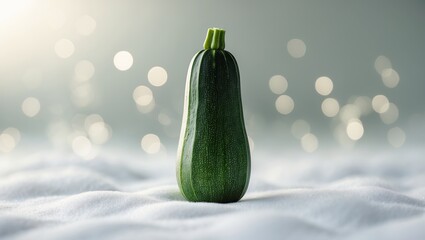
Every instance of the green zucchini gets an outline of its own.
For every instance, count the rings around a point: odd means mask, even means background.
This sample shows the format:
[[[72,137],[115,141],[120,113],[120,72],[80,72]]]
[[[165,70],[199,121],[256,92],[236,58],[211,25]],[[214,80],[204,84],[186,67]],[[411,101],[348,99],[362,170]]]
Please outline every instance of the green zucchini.
[[[239,201],[245,193],[249,183],[251,163],[249,145],[244,122],[240,86],[240,77],[237,63],[233,55],[224,49],[225,45],[225,33],[224,29],[209,28],[204,45],[204,49],[195,54],[189,66],[186,83],[183,119],[178,150],[177,171],[177,179],[180,191],[188,201],[203,202],[213,202],[226,203]]]

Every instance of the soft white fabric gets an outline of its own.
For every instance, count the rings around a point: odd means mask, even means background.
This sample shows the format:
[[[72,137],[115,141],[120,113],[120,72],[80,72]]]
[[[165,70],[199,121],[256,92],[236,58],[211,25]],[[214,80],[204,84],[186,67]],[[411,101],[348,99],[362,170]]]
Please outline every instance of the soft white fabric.
[[[298,154],[254,154],[251,183],[247,193],[240,202],[231,204],[191,203],[182,199],[175,181],[174,159],[143,160],[132,157],[101,157],[88,161],[71,157],[38,155],[25,158],[0,159],[0,239],[287,239],[425,239],[425,161],[423,151],[409,150],[374,153],[370,151],[345,153],[326,152],[308,155]]]

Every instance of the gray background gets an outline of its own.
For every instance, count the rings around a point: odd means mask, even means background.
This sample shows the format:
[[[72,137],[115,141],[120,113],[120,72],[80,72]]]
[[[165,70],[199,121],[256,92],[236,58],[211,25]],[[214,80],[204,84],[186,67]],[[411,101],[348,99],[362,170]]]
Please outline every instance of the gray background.
[[[69,132],[63,135],[64,140],[78,128],[75,122],[79,115],[100,114],[112,129],[112,138],[98,149],[142,152],[140,141],[145,134],[153,133],[159,136],[167,154],[174,157],[180,129],[186,73],[191,58],[201,47],[208,27],[220,27],[226,29],[226,49],[234,54],[239,63],[246,124],[248,133],[255,144],[255,151],[303,151],[299,140],[290,133],[291,124],[299,118],[307,121],[319,142],[318,151],[347,149],[332,136],[336,121],[324,116],[320,108],[321,101],[326,98],[316,93],[314,83],[319,76],[328,76],[333,80],[334,88],[330,96],[338,100],[341,107],[356,96],[374,96],[381,93],[398,106],[400,115],[397,121],[389,125],[382,123],[377,113],[372,113],[361,118],[365,131],[363,137],[348,148],[353,149],[375,146],[392,149],[387,140],[387,131],[393,127],[399,127],[405,131],[407,138],[403,147],[423,145],[425,132],[425,1],[362,1],[194,1],[44,1],[30,2],[25,11],[0,27],[0,132],[9,127],[17,127],[23,137],[12,153],[34,152],[40,149],[58,149],[72,151],[68,140],[58,145],[49,140],[49,126],[58,121],[68,124]],[[93,99],[87,106],[79,107],[71,101],[74,67],[82,59],[90,60],[95,67],[95,74],[89,81],[93,90]],[[278,96],[269,90],[269,79],[278,73],[288,79],[288,90],[284,93],[294,98],[295,108],[288,116],[276,112],[275,101]],[[387,57],[401,78],[396,88],[386,88],[374,67],[375,60],[381,55]],[[156,104],[150,113],[139,113],[132,97],[133,90],[141,84],[152,88]],[[88,37],[76,33],[75,22],[81,15],[90,15],[96,22],[96,28]],[[148,71],[155,66],[161,66],[168,72],[167,83],[160,87],[151,86],[147,78]],[[40,99],[41,111],[36,117],[28,118],[21,111],[22,102],[28,95]],[[135,62],[128,71],[118,71],[113,64],[114,54],[123,50],[130,52]],[[71,40],[75,46],[75,53],[67,59],[58,58],[54,50],[55,43],[63,38]],[[303,40],[306,45],[306,55],[301,58],[293,58],[287,51],[287,42],[295,38]],[[49,14],[57,10],[65,16],[64,25],[58,29],[49,28]],[[166,113],[172,120],[169,126],[162,126],[157,119],[158,113]],[[34,78],[37,84],[28,86],[28,78]]]

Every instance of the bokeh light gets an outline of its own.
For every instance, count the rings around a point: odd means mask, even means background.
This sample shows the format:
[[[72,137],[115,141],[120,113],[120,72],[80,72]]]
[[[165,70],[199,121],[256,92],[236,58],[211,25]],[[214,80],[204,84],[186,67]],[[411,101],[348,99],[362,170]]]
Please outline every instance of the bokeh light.
[[[388,69],[392,68],[392,65],[390,60],[386,57],[381,55],[376,58],[374,65],[375,69],[378,74],[382,74],[382,73],[384,69]]]
[[[286,95],[282,95],[278,97],[275,103],[276,110],[280,113],[286,115],[292,112],[294,108],[294,102],[292,98],[290,96]]]
[[[14,137],[7,133],[4,133],[4,132],[0,134],[0,152],[7,153],[11,152],[15,147],[16,146],[16,142],[14,138]]]
[[[88,138],[84,136],[78,136],[74,138],[72,142],[72,148],[74,153],[79,156],[85,159],[89,159],[92,153],[92,148],[93,148],[92,144]]]
[[[332,92],[333,88],[333,84],[332,80],[329,77],[323,76],[317,79],[315,83],[315,88],[318,94],[319,93],[321,95],[326,96],[330,94]]]
[[[306,52],[306,45],[303,40],[299,39],[290,39],[292,40],[288,41],[287,46],[288,53],[294,58],[300,58],[305,56]]]
[[[305,135],[310,132],[310,124],[306,121],[302,119],[297,119],[299,120],[294,121],[291,126],[291,132],[294,137],[300,139]]]
[[[132,67],[133,63],[133,56],[127,51],[121,51],[117,53],[116,53],[113,60],[116,68],[121,71],[126,71],[130,69]]]
[[[84,127],[87,132],[93,123],[94,124],[98,122],[104,122],[104,121],[103,117],[98,114],[91,114],[86,117],[85,118],[82,116],[77,115],[78,119],[77,122],[81,122],[83,120],[84,124]],[[83,119],[84,118],[84,121]]]
[[[3,132],[5,134],[7,134],[13,137],[15,141],[15,143],[18,143],[19,142],[21,138],[21,134],[19,130],[18,129],[13,127],[8,127],[10,128],[6,128]]]
[[[91,62],[87,60],[82,60],[77,63],[74,70],[75,75],[75,79],[78,81],[86,81],[92,78],[95,72],[95,68],[92,62]]]
[[[161,143],[160,139],[157,135],[153,134],[149,133],[151,134],[147,134],[142,138],[141,142],[141,146],[144,151],[149,154],[154,154],[159,152],[161,147]]]
[[[168,114],[167,114],[163,112],[162,112],[158,114],[158,120],[160,123],[161,124],[165,126],[166,126],[170,125],[172,121]]]
[[[148,105],[142,105],[136,104],[137,110],[141,113],[145,114],[150,113],[155,109],[156,103],[154,98],[153,98]]]
[[[362,122],[358,119],[351,119],[348,123],[346,128],[346,132],[349,138],[356,141],[363,137],[363,133],[364,135],[364,130]]]
[[[286,78],[284,76],[280,75],[275,75],[271,77],[269,81],[269,87],[272,92],[279,95],[284,93],[287,89],[288,87],[288,82]]]
[[[398,148],[402,146],[405,143],[406,139],[406,135],[404,131],[400,128],[399,127],[396,127],[389,129],[387,133],[387,139],[390,145],[396,148]]]
[[[94,97],[94,92],[91,84],[87,82],[84,83],[80,84],[79,84],[72,89],[72,100],[74,104],[78,107],[85,107],[87,106],[93,101]]]
[[[110,131],[108,125],[104,122],[96,122],[92,124],[91,124],[88,130],[88,134],[90,138],[91,141],[95,144],[103,144],[109,140],[110,136]]]
[[[39,112],[41,108],[41,105],[38,99],[33,97],[27,97],[23,102],[21,106],[22,112],[28,117],[35,117]]]
[[[140,106],[148,106],[153,100],[153,94],[152,90],[148,87],[143,85],[139,85],[133,92],[133,98],[136,104]]]
[[[8,127],[10,128],[7,128],[1,132],[0,133],[0,152],[4,153],[8,153],[14,150],[18,143],[19,143],[21,136],[20,131],[17,129],[12,127]]]
[[[372,102],[372,107],[375,112],[379,113],[383,113],[388,110],[388,109],[390,105],[389,101],[387,97],[383,95],[377,95],[373,97]]]
[[[322,111],[325,116],[330,117],[334,117],[338,114],[340,107],[339,108],[339,103],[336,99],[332,98],[327,98],[322,102],[321,107]]]
[[[85,36],[92,34],[96,27],[96,22],[91,16],[87,15],[83,15],[78,18],[75,23],[76,31],[79,34]]]
[[[167,82],[168,74],[167,76],[167,71],[163,68],[159,66],[155,66],[150,69],[148,73],[148,81],[154,86],[158,87],[163,85]]]
[[[314,134],[310,133],[306,133],[301,139],[301,145],[304,151],[311,153],[317,150],[319,145],[319,142],[317,138]]]
[[[360,97],[356,97],[354,101],[354,105],[358,107],[360,110],[362,115],[367,115],[372,112],[372,101],[369,97],[365,96],[358,96]]]
[[[360,118],[360,117],[362,113],[360,109],[357,105],[351,104],[346,104],[340,109],[339,113],[339,117],[342,122],[347,123],[351,120]]]
[[[57,41],[54,47],[54,49],[56,53],[60,58],[64,58],[64,59],[68,58],[74,54],[75,48],[75,47],[72,41],[68,39],[61,39]]]
[[[110,126],[106,123],[104,121],[102,117],[98,114],[92,114],[88,116],[87,116],[84,121],[84,127],[92,143],[100,145],[101,144],[103,144],[109,140],[111,136],[112,131]]]
[[[389,88],[394,88],[399,84],[400,78],[398,72],[391,68],[387,68],[383,70],[382,69],[381,76],[382,80],[385,86]]]
[[[388,109],[384,112],[379,114],[382,121],[384,123],[388,125],[393,123],[396,122],[399,116],[399,112],[398,108],[394,103],[390,103]]]

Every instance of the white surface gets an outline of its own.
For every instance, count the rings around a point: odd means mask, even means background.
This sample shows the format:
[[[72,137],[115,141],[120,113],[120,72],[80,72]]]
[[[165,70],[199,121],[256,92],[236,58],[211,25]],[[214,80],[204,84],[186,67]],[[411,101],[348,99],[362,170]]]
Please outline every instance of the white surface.
[[[34,156],[23,159],[0,159],[0,239],[287,239],[425,239],[425,161],[422,152],[405,150],[383,153],[327,153],[279,157],[254,154],[253,169],[250,187],[242,201],[232,204],[188,203],[181,197],[174,179],[174,159],[157,161],[105,157],[87,161],[61,156],[52,157]]]

